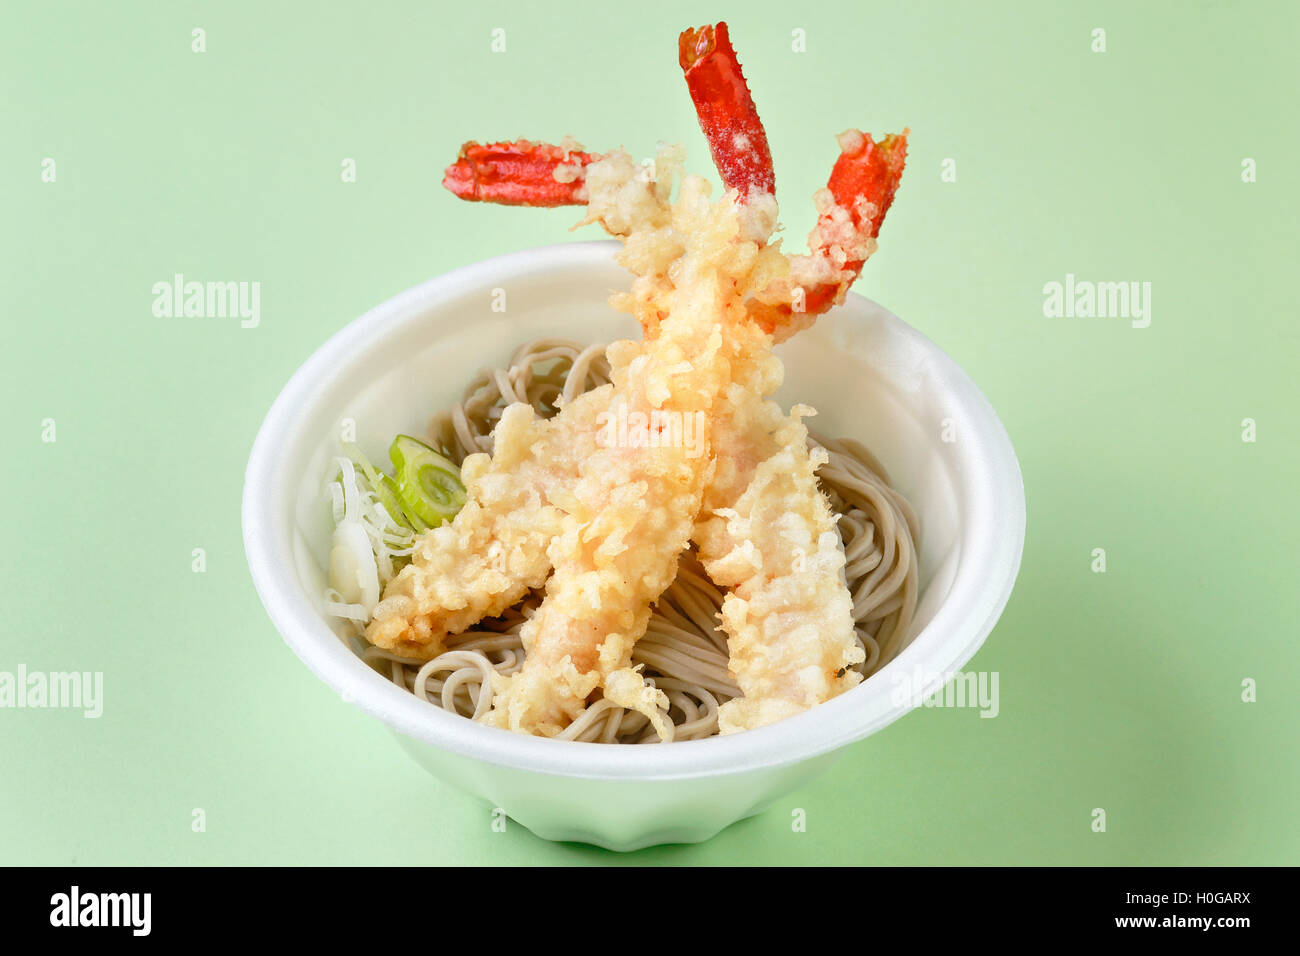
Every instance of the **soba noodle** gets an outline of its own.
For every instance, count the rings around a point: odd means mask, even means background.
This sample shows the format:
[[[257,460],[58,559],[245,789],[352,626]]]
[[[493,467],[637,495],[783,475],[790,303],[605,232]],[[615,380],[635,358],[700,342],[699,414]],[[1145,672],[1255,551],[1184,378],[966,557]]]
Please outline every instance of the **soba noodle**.
[[[817,472],[837,516],[846,554],[845,576],[851,594],[858,641],[867,656],[857,668],[866,678],[888,662],[901,648],[917,602],[916,517],[907,501],[890,487],[885,470],[866,448],[851,439],[831,440],[810,431],[813,441],[827,450],[830,459]],[[716,627],[724,594],[711,583],[691,550],[682,555],[676,580],[658,601],[644,637],[634,646],[633,661],[669,697],[676,741],[707,737],[718,733],[718,706],[740,693],[728,671],[726,635]],[[564,340],[542,338],[518,348],[508,366],[479,373],[460,402],[431,422],[430,437],[459,465],[469,453],[492,451],[492,432],[506,404],[528,401],[543,417],[553,416],[563,402],[610,381],[604,345],[585,346]],[[449,650],[427,663],[409,661],[367,643],[362,658],[397,684],[434,705],[469,718],[482,717],[491,704],[491,673],[513,674],[525,660],[519,629],[541,602],[539,590],[502,616],[445,641]],[[599,699],[563,731],[561,739],[611,743],[645,743],[659,740],[646,717]]]

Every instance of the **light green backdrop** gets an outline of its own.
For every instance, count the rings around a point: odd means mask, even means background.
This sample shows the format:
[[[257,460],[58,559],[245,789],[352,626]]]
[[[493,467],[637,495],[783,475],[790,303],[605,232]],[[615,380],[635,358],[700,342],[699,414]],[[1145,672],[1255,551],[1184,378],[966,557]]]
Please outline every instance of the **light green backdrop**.
[[[0,25],[0,155],[4,585],[0,670],[102,670],[105,714],[0,709],[0,863],[519,863],[625,861],[689,863],[1300,863],[1297,829],[1297,391],[1295,7],[1287,3],[1051,4],[762,3],[607,5],[367,3],[7,4]],[[1020,582],[1003,619],[969,668],[1000,672],[1001,716],[989,721],[973,710],[921,710],[849,750],[832,773],[703,846],[660,848],[621,858],[591,848],[545,844],[516,825],[496,835],[487,810],[417,770],[380,726],[316,681],[282,643],[260,607],[244,562],[239,523],[242,472],[254,433],[279,388],[313,349],[357,314],[427,277],[493,254],[564,240],[575,214],[463,205],[438,188],[442,169],[468,137],[562,137],[649,155],[658,139],[685,141],[700,172],[708,160],[675,59],[679,29],[727,17],[771,139],[790,241],[800,246],[843,127],[914,131],[905,183],[860,288],[933,338],[969,371],[1001,414],[1021,456],[1030,525]],[[261,324],[153,317],[151,286],[179,272],[193,279],[261,282]],[[1152,323],[1044,317],[1042,287],[1065,277],[1152,282]],[[1107,833],[1091,831],[1093,808],[1107,810]],[[340,182],[343,159],[356,159],[357,182]],[[791,832],[792,809],[806,810],[807,833]],[[206,53],[191,52],[193,28],[206,30]],[[206,549],[206,573],[192,572],[192,549]],[[490,51],[492,29],[505,29],[506,52]],[[206,811],[206,833],[191,832],[193,808]],[[1107,572],[1093,573],[1093,549],[1106,549]],[[1241,701],[1244,679],[1257,681],[1257,702]],[[1257,182],[1243,182],[1243,158],[1256,160]],[[1106,52],[1092,52],[1094,28],[1106,30]],[[792,51],[793,30],[806,31],[806,53]]]

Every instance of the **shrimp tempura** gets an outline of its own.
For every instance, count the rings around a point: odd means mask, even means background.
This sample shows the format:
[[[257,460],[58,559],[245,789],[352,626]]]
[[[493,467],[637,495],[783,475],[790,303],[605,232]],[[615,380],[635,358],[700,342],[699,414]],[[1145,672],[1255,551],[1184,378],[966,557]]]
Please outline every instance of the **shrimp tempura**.
[[[718,586],[728,590],[722,605],[722,627],[728,635],[730,669],[744,695],[721,705],[718,723],[723,734],[770,724],[816,705],[853,687],[862,677],[850,667],[865,659],[856,640],[851,598],[843,578],[845,555],[830,506],[817,484],[816,468],[827,459],[822,449],[810,452],[801,418],[814,412],[799,404],[787,415],[768,397],[781,381],[781,363],[770,352],[771,338],[758,332],[744,338],[750,347],[748,372],[729,387],[712,435],[718,465],[694,534],[704,569]]]
[[[498,615],[522,599],[530,589],[542,587],[551,569],[546,546],[561,530],[563,512],[548,496],[548,490],[561,493],[580,460],[594,447],[597,416],[608,402],[609,385],[577,397],[567,408],[567,424],[537,418],[531,404],[519,403],[506,407],[494,431],[494,453],[469,455],[460,468],[468,499],[453,520],[420,536],[411,562],[390,581],[365,635],[372,644],[415,659],[432,659],[445,651],[444,640],[486,618]]]
[[[615,381],[604,412],[701,414],[707,424],[709,453],[693,459],[676,448],[606,447],[564,459],[568,470],[527,471],[511,492],[531,518],[548,502],[542,535],[519,538],[530,580],[554,567],[543,605],[524,629],[525,665],[514,677],[494,677],[493,725],[554,736],[597,694],[649,717],[663,739],[670,739],[665,697],[629,667],[632,646],[645,629],[650,603],[672,582],[678,555],[692,535],[707,571],[728,592],[722,610],[733,673],[745,695],[722,706],[719,725],[724,733],[770,724],[833,697],[862,680],[851,668],[865,658],[855,636],[842,547],[828,501],[817,486],[816,471],[826,452],[809,450],[804,405],[786,415],[769,399],[783,373],[770,348],[841,302],[871,253],[905,165],[908,132],[879,140],[852,128],[839,136],[840,153],[825,189],[816,194],[819,216],[807,256],[786,257],[771,239],[777,212],[770,148],[724,22],[680,33],[677,56],[727,194],[713,207],[704,202],[704,187],[688,179],[675,206],[667,202],[677,151],[661,151],[655,171],[637,168],[623,152],[589,153],[570,140],[559,146],[527,141],[464,144],[443,185],[466,200],[531,205],[589,204],[587,219],[625,241],[619,260],[636,275],[631,290],[611,302],[639,318],[645,341],[616,343],[608,350]],[[578,442],[580,435],[571,407],[561,411],[555,433]],[[464,622],[484,601],[472,601],[456,622]]]
[[[666,204],[672,179],[672,154],[662,154],[654,174],[619,153],[587,168],[589,220],[600,220],[612,233],[626,237],[622,260],[641,275],[632,294],[660,317],[652,340],[616,342],[608,350],[613,388],[608,412],[618,421],[641,422],[580,461],[560,532],[549,545],[553,570],[541,608],[522,630],[526,659],[517,675],[496,678],[490,724],[552,737],[578,716],[595,690],[618,705],[647,715],[663,739],[671,739],[666,697],[630,668],[633,644],[643,635],[653,603],[675,578],[678,556],[687,547],[713,467],[705,439],[718,395],[732,379],[726,341],[732,327],[746,323],[744,296],[765,268],[758,268],[760,244],[740,240],[740,219],[734,195],[710,206],[704,180],[686,178],[677,205]],[[654,424],[677,423],[678,436],[697,429],[699,442],[658,442]],[[571,428],[566,409],[554,421]]]

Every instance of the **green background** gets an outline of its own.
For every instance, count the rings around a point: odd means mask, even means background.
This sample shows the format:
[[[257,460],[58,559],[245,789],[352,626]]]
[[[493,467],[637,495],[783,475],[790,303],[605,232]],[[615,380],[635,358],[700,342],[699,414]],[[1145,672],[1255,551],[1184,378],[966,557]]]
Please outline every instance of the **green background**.
[[[0,863],[1114,863],[1300,863],[1297,829],[1297,429],[1295,269],[1297,238],[1296,8],[1290,4],[654,4],[189,4],[6,4],[0,28],[0,157],[3,468],[4,613],[0,617],[0,670],[103,670],[105,714],[0,709]],[[770,136],[790,246],[801,247],[843,127],[913,131],[907,176],[860,288],[936,340],[983,386],[1020,453],[1030,512],[1023,570],[1005,616],[969,668],[1000,672],[1001,714],[923,709],[853,747],[828,775],[704,845],[656,848],[626,857],[538,840],[517,824],[494,834],[488,809],[423,774],[380,726],[318,682],[282,643],[261,608],[244,563],[239,518],[242,472],[255,431],[278,390],[313,349],[359,313],[428,277],[494,254],[569,239],[575,210],[530,211],[458,203],[438,186],[462,139],[574,135],[590,147],[650,155],[658,139],[686,142],[695,171],[711,172],[675,57],[678,30],[726,17]],[[179,272],[192,279],[261,282],[261,326],[242,330],[235,319],[155,319],[151,286]],[[1043,284],[1078,278],[1152,282],[1152,323],[1043,317]],[[1092,549],[1107,549],[1107,573],[1092,573]],[[342,159],[356,159],[357,182],[341,183]],[[191,571],[191,549],[206,549],[207,572]],[[1258,182],[1241,181],[1244,157],[1257,160]],[[1091,831],[1093,808],[1107,810],[1107,833]],[[506,30],[506,53],[490,52],[492,29]],[[940,181],[943,159],[956,159],[957,182]],[[1244,679],[1258,681],[1258,702],[1241,701]],[[806,810],[807,833],[791,832],[793,809]],[[57,442],[41,442],[43,419],[57,421]],[[206,53],[191,52],[193,28],[206,30]],[[1257,442],[1242,442],[1242,419],[1257,421]],[[206,811],[206,833],[191,832],[192,809]],[[57,182],[40,181],[45,157],[56,160]],[[1106,53],[1091,52],[1095,27],[1106,29]],[[806,30],[806,53],[792,52],[792,30]]]

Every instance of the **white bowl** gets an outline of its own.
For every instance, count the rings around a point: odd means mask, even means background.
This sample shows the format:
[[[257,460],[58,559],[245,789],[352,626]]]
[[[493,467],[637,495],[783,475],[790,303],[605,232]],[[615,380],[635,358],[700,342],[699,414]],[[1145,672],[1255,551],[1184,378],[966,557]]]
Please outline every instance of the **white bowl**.
[[[494,258],[431,280],[369,311],[328,340],[293,376],[269,411],[254,444],[246,472],[242,517],[247,560],[265,609],[288,644],[319,678],[394,730],[405,751],[434,774],[497,807],[541,837],[629,850],[659,843],[699,841],[762,809],[831,764],[839,749],[884,727],[917,704],[897,678],[924,674],[928,693],[971,658],[991,630],[1009,597],[1020,564],[1025,526],[1023,485],[1012,445],[989,403],[962,370],[930,341],[879,306],[857,295],[780,348],[788,374],[778,398],[786,407],[798,400],[821,410],[813,425],[827,434],[858,437],[876,453],[921,516],[920,602],[909,645],[883,670],[852,691],[797,717],[751,732],[667,745],[617,746],[540,739],[489,728],[429,705],[368,668],[335,635],[320,608],[330,527],[322,490],[328,459],[337,452],[340,422],[354,418],[358,443],[372,460],[382,461],[393,434],[422,432],[431,414],[453,402],[478,368],[502,364],[520,342],[544,335],[596,342],[639,335],[635,322],[607,307],[608,292],[626,287],[630,278],[613,260],[614,242],[565,243]]]

